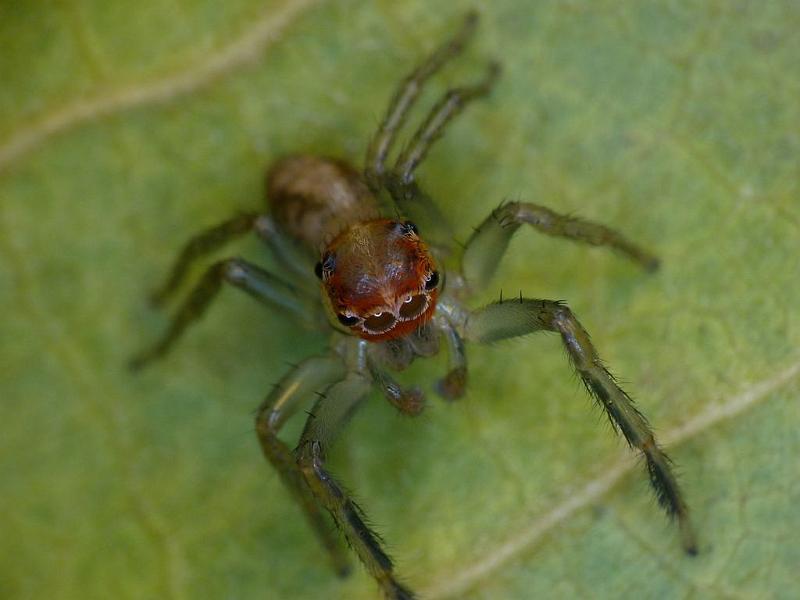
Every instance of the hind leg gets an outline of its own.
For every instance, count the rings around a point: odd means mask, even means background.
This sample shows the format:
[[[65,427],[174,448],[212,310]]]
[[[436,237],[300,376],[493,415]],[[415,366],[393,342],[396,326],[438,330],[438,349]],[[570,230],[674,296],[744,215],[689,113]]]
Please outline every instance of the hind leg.
[[[475,30],[478,19],[477,13],[470,12],[466,17],[460,30],[449,40],[435,51],[402,81],[392,97],[389,106],[378,130],[373,137],[368,147],[365,168],[367,182],[374,191],[379,190],[385,169],[385,162],[396,139],[397,133],[404,123],[408,113],[414,105],[426,82],[448,62],[462,52]]]

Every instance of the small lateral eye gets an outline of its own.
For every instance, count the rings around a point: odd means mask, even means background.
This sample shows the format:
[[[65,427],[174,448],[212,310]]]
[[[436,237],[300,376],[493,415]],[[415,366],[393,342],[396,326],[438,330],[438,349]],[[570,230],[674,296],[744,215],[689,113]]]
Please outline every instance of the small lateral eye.
[[[355,325],[359,322],[359,318],[357,317],[343,314],[339,313],[341,314],[337,314],[337,318],[341,324],[347,327],[351,327]]]
[[[419,232],[417,226],[413,222],[409,221],[405,221],[401,227],[405,235],[418,235]]]
[[[321,260],[315,266],[315,274],[319,279],[324,280],[332,275],[335,268],[335,256],[330,252],[325,252],[323,255]]]
[[[427,278],[424,286],[426,291],[431,291],[435,289],[438,285],[440,280],[439,271],[432,271]]]

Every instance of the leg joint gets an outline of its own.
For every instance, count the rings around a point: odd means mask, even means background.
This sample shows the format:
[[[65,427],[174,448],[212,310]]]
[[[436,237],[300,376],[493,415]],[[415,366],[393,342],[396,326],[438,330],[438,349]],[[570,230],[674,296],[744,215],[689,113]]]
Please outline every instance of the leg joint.
[[[517,228],[521,223],[522,203],[515,201],[504,202],[492,211],[492,216],[497,223],[503,228]]]
[[[556,328],[563,333],[569,332],[576,321],[574,314],[567,305],[557,301],[554,305],[552,313],[552,320]]]
[[[306,477],[312,475],[321,480],[327,479],[323,474],[322,465],[323,460],[321,446],[320,442],[315,440],[306,440],[299,445],[295,451],[295,457],[296,463]]]
[[[276,227],[272,219],[265,215],[259,215],[254,222],[253,227],[257,235],[263,240],[268,240],[275,236],[277,232]]]
[[[229,258],[217,263],[219,269],[221,270],[225,280],[234,285],[240,286],[248,280],[248,270],[246,265],[242,259],[236,258]]]
[[[258,410],[255,419],[256,430],[259,436],[265,439],[269,439],[277,437],[277,429],[275,426],[275,422],[277,415],[270,407],[263,407]]]

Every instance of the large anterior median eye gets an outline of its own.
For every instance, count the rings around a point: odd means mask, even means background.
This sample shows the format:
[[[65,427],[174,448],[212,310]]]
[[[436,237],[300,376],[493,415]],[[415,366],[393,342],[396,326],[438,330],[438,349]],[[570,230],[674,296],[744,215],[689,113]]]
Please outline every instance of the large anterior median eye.
[[[368,330],[373,332],[380,333],[388,330],[395,324],[396,320],[395,316],[391,312],[385,311],[378,314],[367,317],[364,321],[364,327]]]
[[[401,306],[399,310],[399,313],[402,318],[407,320],[416,318],[424,312],[428,304],[428,300],[424,294],[419,294],[408,298]]]

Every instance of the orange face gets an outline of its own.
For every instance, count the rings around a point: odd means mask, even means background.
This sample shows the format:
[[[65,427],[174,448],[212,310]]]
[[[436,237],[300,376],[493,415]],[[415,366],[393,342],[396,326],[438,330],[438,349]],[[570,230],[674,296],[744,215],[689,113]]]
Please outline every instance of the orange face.
[[[355,224],[336,237],[326,250],[317,266],[317,274],[321,279],[331,308],[339,322],[361,338],[372,340],[386,340],[404,336],[418,328],[432,316],[438,295],[439,275],[426,246],[419,237],[413,223],[379,219]]]

